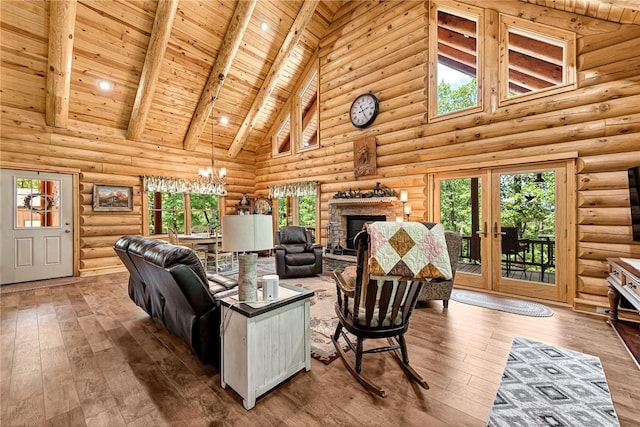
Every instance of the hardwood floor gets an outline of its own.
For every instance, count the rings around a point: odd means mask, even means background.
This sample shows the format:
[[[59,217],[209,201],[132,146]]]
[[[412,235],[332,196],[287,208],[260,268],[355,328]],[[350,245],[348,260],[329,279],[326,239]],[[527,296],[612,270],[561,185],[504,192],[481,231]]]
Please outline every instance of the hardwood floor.
[[[640,425],[640,372],[604,318],[578,314],[566,308],[553,307],[555,314],[549,318],[531,318],[452,302],[444,313],[440,301],[419,306],[414,313],[407,338],[411,363],[427,379],[431,388],[425,391],[409,381],[389,354],[365,355],[362,371],[387,390],[389,396],[385,400],[369,394],[350,376],[339,359],[327,366],[313,359],[311,372],[301,372],[257,401],[255,409],[246,412],[239,396],[229,389],[221,389],[218,371],[200,364],[181,340],[171,336],[129,300],[126,289],[127,275],[123,273],[87,278],[76,284],[1,295],[1,378],[0,383],[1,425],[93,425],[97,426],[222,425],[298,426],[303,425],[375,425],[484,426],[497,389],[513,336],[520,336],[599,356],[602,360],[614,404],[622,426]]]

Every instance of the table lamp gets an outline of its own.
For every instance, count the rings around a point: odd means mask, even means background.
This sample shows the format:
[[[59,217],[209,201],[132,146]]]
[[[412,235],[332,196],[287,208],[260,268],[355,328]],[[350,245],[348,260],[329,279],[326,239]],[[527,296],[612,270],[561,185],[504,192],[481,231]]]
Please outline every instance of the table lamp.
[[[257,301],[257,254],[248,252],[273,249],[273,238],[272,215],[228,215],[222,217],[222,249],[226,252],[243,252],[239,255],[238,290],[239,300],[250,302]]]

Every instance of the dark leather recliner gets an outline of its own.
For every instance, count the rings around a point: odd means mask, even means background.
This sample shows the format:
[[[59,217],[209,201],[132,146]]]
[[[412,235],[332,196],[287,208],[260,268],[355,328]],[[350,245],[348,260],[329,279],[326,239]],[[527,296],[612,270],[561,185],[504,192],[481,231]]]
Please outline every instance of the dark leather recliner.
[[[219,369],[220,363],[220,304],[219,299],[237,293],[236,283],[221,284],[214,281],[215,277],[209,277],[197,256],[191,249],[140,236],[123,236],[114,245],[114,249],[130,273],[129,284],[129,297],[155,320],[163,324],[170,333],[185,340],[202,363],[212,365]]]
[[[310,276],[316,275],[322,273],[322,254],[323,250],[321,246],[314,243],[310,232],[303,227],[297,226],[285,226],[276,231],[274,240],[275,244],[275,256],[276,272],[280,278],[286,278]]]

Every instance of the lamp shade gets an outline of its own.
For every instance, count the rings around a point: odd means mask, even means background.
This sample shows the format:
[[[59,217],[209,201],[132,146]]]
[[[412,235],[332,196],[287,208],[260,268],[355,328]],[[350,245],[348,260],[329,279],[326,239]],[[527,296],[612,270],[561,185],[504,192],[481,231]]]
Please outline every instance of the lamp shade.
[[[232,252],[245,252],[267,250],[273,248],[273,234],[272,217],[269,215],[229,215],[222,217],[222,250]]]

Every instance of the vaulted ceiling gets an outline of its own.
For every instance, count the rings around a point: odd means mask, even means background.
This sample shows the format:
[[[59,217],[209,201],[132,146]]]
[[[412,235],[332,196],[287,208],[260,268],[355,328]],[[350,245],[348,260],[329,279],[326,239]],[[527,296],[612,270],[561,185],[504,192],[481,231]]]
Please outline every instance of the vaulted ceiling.
[[[187,149],[207,149],[213,140],[216,147],[234,157],[241,150],[258,151],[301,75],[344,1],[326,0],[161,0],[80,0],[76,1],[2,0],[0,4],[2,71],[0,85],[3,106],[44,114],[48,125],[88,132],[98,130],[105,135]],[[526,0],[530,3],[620,23],[640,23],[640,0]],[[114,84],[110,91],[101,90],[97,85],[102,79]],[[218,123],[222,116],[228,117],[229,125]]]

